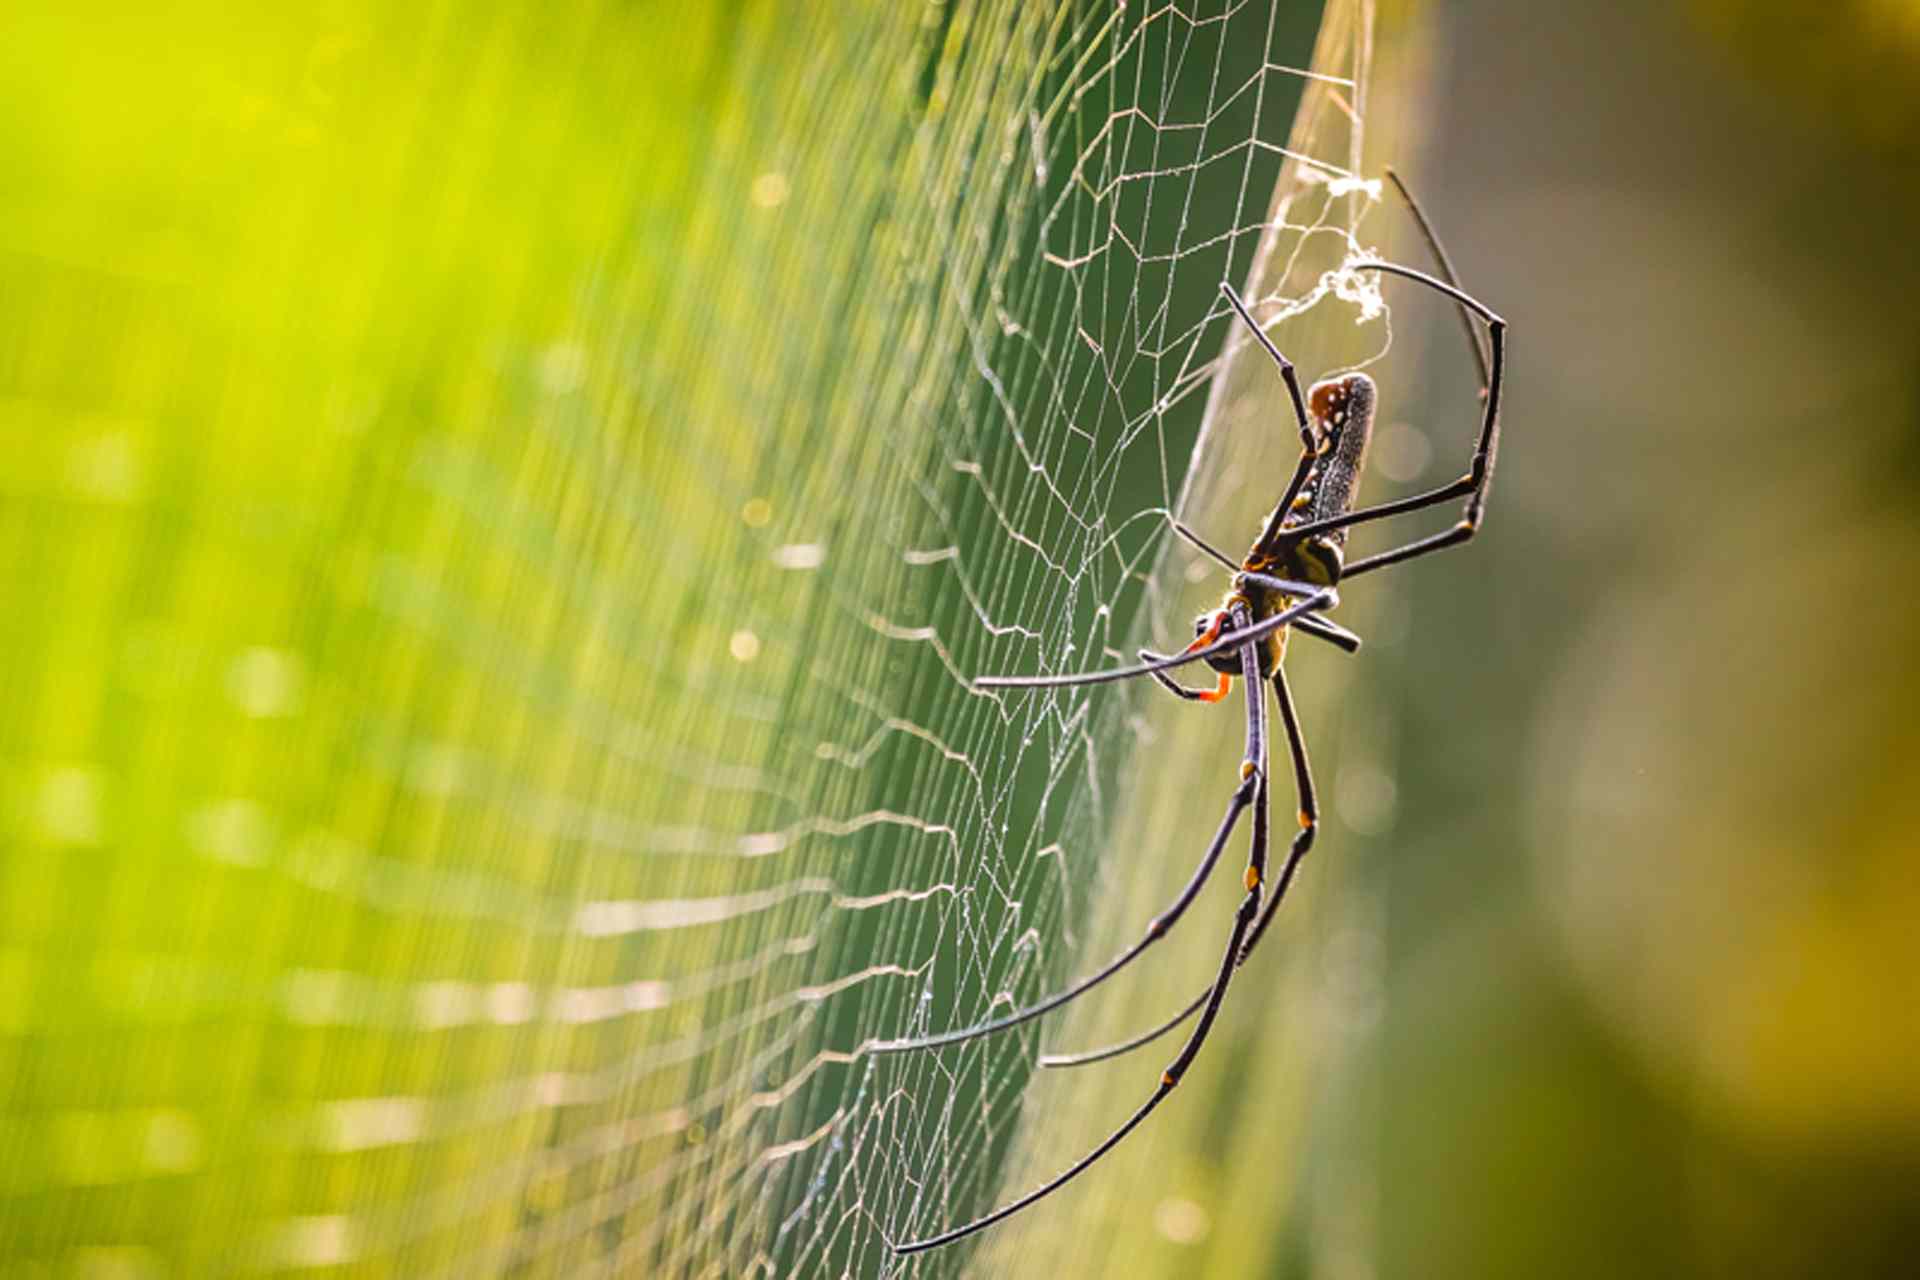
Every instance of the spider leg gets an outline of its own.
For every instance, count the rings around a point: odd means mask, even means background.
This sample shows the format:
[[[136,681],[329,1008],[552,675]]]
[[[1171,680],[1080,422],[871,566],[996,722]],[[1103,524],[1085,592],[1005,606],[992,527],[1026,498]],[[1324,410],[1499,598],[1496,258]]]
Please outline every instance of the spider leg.
[[[1506,321],[1456,285],[1408,267],[1380,261],[1355,263],[1356,270],[1377,270],[1413,280],[1439,292],[1480,317],[1488,327],[1490,354],[1482,427],[1468,474],[1453,482],[1427,492],[1300,525],[1288,530],[1290,537],[1304,538],[1363,523],[1423,509],[1458,497],[1468,498],[1460,528],[1470,530],[1464,534],[1448,531],[1437,544],[1423,549],[1431,550],[1467,539],[1478,525],[1497,454],[1499,406],[1503,387]],[[1347,568],[1345,576],[1393,562],[1376,555]]]
[[[1188,688],[1158,669],[1150,672],[1153,679],[1175,695],[1185,700],[1212,703],[1225,698],[1231,687],[1231,674],[1220,671],[1215,689],[1209,690]],[[1218,638],[1227,615],[1217,613],[1211,625],[1194,639],[1184,652],[1190,652],[1210,644]],[[1166,657],[1144,648],[1136,652],[1139,659],[1156,662]],[[1245,618],[1245,612],[1236,610],[1233,616],[1237,624]]]
[[[1249,730],[1247,752],[1242,764],[1242,777],[1251,773],[1257,778],[1249,853],[1249,861],[1243,879],[1245,889],[1257,900],[1264,886],[1268,856],[1270,824],[1270,767],[1266,715],[1266,690],[1264,681],[1260,680],[1256,651],[1250,646],[1243,653],[1243,671],[1248,671],[1246,692],[1249,700]],[[1245,615],[1236,607],[1236,619]]]
[[[1448,253],[1422,207],[1393,168],[1388,166],[1385,173],[1408,208],[1438,269],[1440,276],[1446,283],[1459,287],[1458,276]],[[1464,308],[1456,308],[1466,338],[1472,348],[1479,373],[1483,396],[1491,380],[1488,357],[1473,323],[1471,314]]]
[[[1142,937],[1099,969],[1053,995],[1003,1017],[969,1027],[928,1036],[879,1043],[868,1046],[873,1053],[894,1053],[936,1048],[1006,1031],[1069,1003],[1127,967],[1145,951],[1168,934],[1207,882],[1241,813],[1251,804],[1254,790],[1250,780],[1241,783],[1234,792],[1219,827],[1186,886],[1164,910],[1150,921]]]
[[[1230,285],[1223,281],[1220,288],[1233,308],[1278,366],[1294,410],[1302,448],[1302,453],[1287,487],[1273,510],[1258,545],[1271,544],[1305,484],[1321,446],[1314,433],[1295,367],[1279,350],[1252,316],[1250,311]]]
[[[1241,958],[1243,964],[1276,914],[1298,869],[1314,842],[1317,831],[1318,808],[1306,745],[1291,692],[1282,669],[1276,668],[1272,678],[1294,768],[1299,809],[1297,815],[1298,826],[1273,892],[1249,938]]]
[[[1278,911],[1297,869],[1312,846],[1317,830],[1317,805],[1308,756],[1297,713],[1283,670],[1275,669],[1273,680],[1293,762],[1299,803],[1299,829],[1294,838],[1271,897],[1260,914],[1238,961],[1244,964]],[[1209,992],[1204,991],[1177,1014],[1154,1029],[1114,1045],[1073,1054],[1042,1056],[1041,1067],[1060,1068],[1088,1065],[1116,1057],[1148,1044],[1179,1027],[1205,1003]]]
[[[929,1238],[892,1246],[898,1254],[919,1252],[951,1243],[990,1226],[1042,1200],[1091,1167],[1129,1135],[1166,1099],[1191,1067],[1212,1030],[1229,985],[1243,958],[1246,941],[1259,909],[1261,894],[1255,868],[1264,868],[1266,825],[1257,815],[1251,843],[1247,891],[1237,911],[1217,976],[1207,994],[1199,1021],[1178,1055],[1163,1071],[1155,1090],[1135,1112],[1105,1139],[1067,1169],[1034,1190],[969,1223]],[[1264,687],[1258,676],[1258,650],[1252,642],[1242,647],[1243,672],[1247,672],[1248,728],[1241,795],[1246,794],[1246,784],[1265,777]],[[1238,630],[1246,630],[1244,606],[1236,606],[1233,612]],[[1264,799],[1264,785],[1254,789]]]
[[[1362,638],[1355,633],[1316,615],[1309,614],[1302,617],[1293,624],[1295,628],[1303,633],[1331,644],[1349,654],[1356,653],[1362,646]]]
[[[1230,304],[1277,365],[1293,406],[1303,449],[1308,455],[1316,452],[1318,445],[1311,427],[1311,421],[1295,367],[1277,348],[1230,285],[1223,280],[1220,287]],[[1283,508],[1290,504],[1282,503]]]
[[[1218,684],[1214,690],[1197,689],[1186,686],[1160,671],[1155,671],[1150,674],[1162,687],[1184,700],[1210,703],[1222,699],[1232,677],[1222,672]],[[1163,656],[1142,648],[1137,655],[1143,659],[1155,659]]]
[[[1097,684],[1122,680],[1180,667],[1241,646],[1290,624],[1309,613],[1323,611],[1338,606],[1338,591],[1330,587],[1318,587],[1306,598],[1241,630],[1225,634],[1207,646],[1136,666],[1056,676],[992,676],[975,678],[972,683],[975,689],[1002,688],[1050,688]]]
[[[1247,683],[1248,711],[1245,754],[1239,780],[1216,833],[1187,883],[1169,906],[1150,921],[1142,937],[1099,969],[1058,992],[1013,1013],[973,1026],[927,1036],[872,1044],[867,1047],[876,1054],[923,1050],[959,1043],[1010,1029],[1065,1005],[1122,970],[1171,931],[1208,881],[1242,812],[1257,799],[1264,800],[1266,741],[1264,686],[1256,677]],[[1255,820],[1253,864],[1265,869],[1265,823],[1263,814]],[[1258,671],[1257,643],[1250,638],[1241,645],[1242,670]],[[1244,606],[1236,606],[1232,614],[1242,633],[1249,633]]]
[[[1370,572],[1467,542],[1477,533],[1480,511],[1476,508],[1470,518],[1464,518],[1452,527],[1439,533],[1421,538],[1397,548],[1362,558],[1347,568],[1344,576]]]
[[[1045,1198],[1096,1163],[1141,1124],[1171,1094],[1209,1036],[1236,967],[1235,961],[1254,915],[1257,895],[1247,894],[1238,910],[1219,972],[1208,994],[1200,1021],[1179,1054],[1163,1072],[1153,1093],[1122,1125],[1078,1161],[1040,1187],[974,1221],[930,1238],[892,1246],[896,1253],[903,1254],[925,1251],[956,1241],[1003,1220]]]
[[[1427,285],[1453,298],[1475,361],[1487,407],[1481,435],[1470,474],[1448,486],[1393,503],[1384,504],[1353,514],[1362,519],[1382,518],[1461,496],[1471,495],[1461,526],[1388,553],[1358,561],[1347,572],[1378,568],[1468,540],[1477,526],[1484,506],[1498,444],[1497,400],[1502,387],[1505,322],[1463,292],[1449,255],[1425,212],[1391,167],[1386,172],[1408,208],[1440,273],[1439,282],[1403,267],[1373,264]],[[1472,321],[1476,313],[1489,324],[1489,347],[1484,349]]]
[[[1196,532],[1179,520],[1169,516],[1169,523],[1176,533],[1191,544],[1232,572],[1238,572],[1241,566],[1221,551],[1205,541]]]
[[[1100,1049],[1071,1054],[1043,1055],[1037,1062],[1043,1068],[1064,1068],[1088,1065],[1123,1055],[1157,1040],[1184,1023],[1203,1007],[1211,991],[1210,987],[1192,1000],[1186,1007],[1158,1027],[1139,1034],[1127,1040]]]

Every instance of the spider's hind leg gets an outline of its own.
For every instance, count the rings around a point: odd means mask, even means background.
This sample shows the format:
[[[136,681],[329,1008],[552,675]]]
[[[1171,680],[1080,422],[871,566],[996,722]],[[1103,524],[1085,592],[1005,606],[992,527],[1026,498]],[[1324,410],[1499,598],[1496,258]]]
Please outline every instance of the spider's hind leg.
[[[1236,965],[1244,964],[1274,918],[1299,867],[1312,846],[1317,832],[1317,803],[1304,736],[1283,670],[1276,669],[1272,677],[1294,768],[1299,807],[1297,831],[1268,900],[1255,921],[1238,954]],[[1212,987],[1203,991],[1174,1016],[1153,1029],[1113,1045],[1077,1053],[1042,1056],[1038,1064],[1049,1069],[1082,1066],[1114,1058],[1150,1044],[1178,1028],[1207,1003]],[[1256,817],[1259,830],[1265,829]]]
[[[1266,740],[1264,686],[1256,677],[1247,681],[1248,715],[1245,761],[1229,814],[1200,869],[1177,905],[1182,911],[1197,892],[1241,809],[1251,802],[1256,808],[1248,877],[1248,892],[1241,898],[1217,974],[1206,995],[1198,1023],[1176,1057],[1164,1069],[1153,1092],[1116,1130],[1065,1170],[1032,1191],[968,1223],[927,1238],[892,1245],[895,1254],[908,1254],[941,1247],[988,1227],[1046,1198],[1099,1161],[1145,1120],[1169,1096],[1197,1058],[1210,1033],[1243,955],[1261,903],[1257,870],[1265,865]],[[1257,636],[1240,646],[1242,669],[1258,668]],[[1251,624],[1244,602],[1232,605],[1232,619],[1236,632],[1246,632]],[[1127,954],[1128,959],[1165,931],[1157,918],[1146,939]],[[951,1042],[954,1037],[934,1037],[929,1043]],[[1118,970],[1115,963],[1092,981]],[[1091,981],[1079,985],[1078,991],[1092,985]]]

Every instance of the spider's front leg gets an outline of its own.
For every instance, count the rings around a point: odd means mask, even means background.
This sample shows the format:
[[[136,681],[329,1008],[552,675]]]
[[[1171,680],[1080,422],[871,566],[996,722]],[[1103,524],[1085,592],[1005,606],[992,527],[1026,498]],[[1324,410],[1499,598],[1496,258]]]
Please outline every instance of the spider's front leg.
[[[1468,472],[1456,481],[1424,493],[1347,512],[1295,527],[1293,532],[1300,537],[1320,536],[1340,529],[1418,511],[1459,498],[1466,498],[1461,519],[1451,528],[1348,564],[1342,577],[1351,578],[1467,542],[1477,533],[1484,513],[1498,451],[1500,409],[1504,382],[1507,321],[1458,286],[1444,252],[1414,205],[1442,267],[1443,280],[1401,265],[1377,261],[1360,262],[1356,269],[1377,271],[1408,278],[1453,300],[1467,321],[1472,353],[1482,375],[1484,404],[1479,434]],[[1472,332],[1471,319],[1475,315],[1487,326],[1488,346],[1484,354]]]

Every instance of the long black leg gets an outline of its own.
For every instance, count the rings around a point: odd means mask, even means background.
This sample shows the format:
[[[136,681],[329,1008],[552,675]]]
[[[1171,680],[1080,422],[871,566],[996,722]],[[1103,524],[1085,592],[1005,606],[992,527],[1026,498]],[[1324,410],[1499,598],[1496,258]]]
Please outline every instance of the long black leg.
[[[1295,621],[1294,627],[1303,633],[1325,641],[1350,654],[1358,652],[1362,645],[1362,638],[1355,633],[1316,615],[1308,614]]]
[[[1266,528],[1256,545],[1266,545],[1272,542],[1306,482],[1322,443],[1315,436],[1295,367],[1268,337],[1230,285],[1223,281],[1220,288],[1233,308],[1278,366],[1295,412],[1302,448],[1302,453],[1287,487],[1269,517]]]
[[[1447,484],[1428,491],[1297,526],[1288,531],[1291,536],[1312,537],[1339,529],[1421,510],[1470,494],[1475,486],[1475,478],[1470,474]]]
[[[1266,744],[1265,689],[1259,677],[1258,642],[1249,639],[1241,647],[1242,672],[1252,672],[1245,691],[1248,705],[1245,747],[1240,779],[1217,831],[1190,878],[1173,902],[1150,922],[1142,938],[1098,970],[1057,993],[1013,1013],[975,1026],[918,1038],[881,1042],[867,1046],[875,1054],[925,1050],[958,1043],[1010,1029],[1065,1005],[1122,970],[1172,930],[1209,879],[1242,812],[1251,804],[1261,802],[1256,810],[1250,859],[1249,885],[1254,881],[1253,866],[1264,870],[1267,817],[1264,811]],[[1236,605],[1232,614],[1237,631],[1248,631],[1245,607]]]
[[[1277,348],[1230,285],[1223,280],[1220,287],[1230,304],[1278,366],[1294,409],[1303,450],[1309,454],[1316,452],[1318,447],[1295,366]]]
[[[1387,166],[1385,173],[1408,208],[1438,269],[1441,278],[1448,284],[1459,287],[1459,279],[1449,255],[1422,207],[1393,168]],[[1482,396],[1486,392],[1491,380],[1488,358],[1469,311],[1462,307],[1456,308],[1466,339],[1472,348],[1479,374]]]
[[[1300,632],[1330,644],[1348,654],[1357,653],[1362,646],[1362,638],[1354,632],[1310,613],[1297,620],[1294,625]]]
[[[1351,577],[1370,572],[1469,541],[1479,530],[1489,489],[1498,442],[1497,414],[1504,373],[1505,325],[1497,320],[1490,324],[1492,373],[1487,399],[1486,422],[1470,476],[1474,483],[1460,521],[1451,528],[1390,550],[1365,557],[1346,566],[1342,577]]]
[[[1299,866],[1312,846],[1317,832],[1318,809],[1307,749],[1292,696],[1283,669],[1275,668],[1272,679],[1294,767],[1299,808],[1297,819],[1299,825],[1268,902],[1247,942],[1241,961],[1245,961],[1276,914]]]
[[[1273,681],[1293,762],[1299,805],[1299,827],[1272,893],[1239,958],[1244,964],[1279,909],[1298,868],[1312,846],[1317,830],[1317,804],[1306,746],[1291,693],[1282,669],[1275,669]],[[1208,995],[1204,992],[1161,1026],[1114,1045],[1069,1055],[1049,1055],[1039,1060],[1042,1067],[1061,1068],[1086,1065],[1111,1059],[1146,1045],[1177,1028],[1200,1007]]]
[[[1464,543],[1472,538],[1477,531],[1478,518],[1469,520],[1465,519],[1448,529],[1394,549],[1363,558],[1355,562],[1345,570],[1343,576],[1348,577],[1381,569],[1433,552]]]
[[[1236,787],[1219,827],[1189,881],[1166,909],[1152,919],[1142,937],[1098,970],[1049,997],[1006,1016],[970,1027],[929,1036],[870,1044],[871,1053],[893,1053],[930,1049],[962,1042],[1010,1029],[1069,1003],[1125,968],[1173,928],[1208,880],[1240,815],[1252,803],[1255,787],[1251,777]]]
[[[1397,174],[1390,168],[1386,171],[1410,212],[1440,272],[1440,283],[1406,269],[1374,264],[1438,288],[1453,298],[1479,374],[1483,395],[1489,402],[1473,470],[1459,482],[1397,502],[1382,504],[1354,514],[1366,519],[1382,518],[1473,493],[1466,522],[1476,527],[1497,451],[1498,427],[1493,400],[1500,394],[1500,348],[1505,322],[1463,292],[1449,254],[1425,213]],[[1470,534],[1424,540],[1419,554],[1467,540]],[[1491,354],[1483,347],[1472,321],[1475,312],[1488,322]],[[1389,560],[1369,559],[1370,567],[1382,567],[1408,557],[1404,556]],[[1321,524],[1308,531],[1317,532],[1339,525]]]
[[[1236,960],[1255,914],[1257,895],[1247,894],[1238,909],[1220,970],[1208,995],[1200,1020],[1176,1059],[1165,1068],[1153,1093],[1121,1126],[1079,1160],[1042,1186],[970,1223],[929,1238],[892,1246],[896,1254],[919,1252],[951,1243],[999,1222],[1045,1198],[1085,1171],[1120,1143],[1152,1113],[1176,1087],[1197,1056],[1213,1026],[1237,965]]]
[[[1037,1062],[1042,1068],[1064,1068],[1088,1065],[1120,1056],[1152,1042],[1169,1033],[1192,1017],[1205,1003],[1211,991],[1210,987],[1191,1001],[1184,1009],[1156,1028],[1140,1034],[1128,1040],[1100,1049],[1073,1054],[1043,1055]]]
[[[1258,646],[1250,645],[1242,651],[1242,671],[1246,683],[1245,694],[1249,703],[1249,728],[1247,750],[1241,765],[1242,779],[1253,777],[1256,783],[1248,863],[1244,877],[1244,887],[1257,903],[1265,880],[1270,830],[1270,768],[1266,719],[1266,690],[1259,661]],[[1243,606],[1235,605],[1232,615],[1237,624],[1244,624],[1246,612]]]
[[[1488,326],[1491,353],[1482,426],[1469,474],[1456,481],[1431,491],[1290,528],[1287,532],[1290,538],[1306,538],[1369,521],[1410,512],[1463,496],[1469,497],[1464,521],[1477,525],[1498,448],[1498,413],[1504,374],[1505,320],[1459,288],[1413,268],[1379,261],[1356,263],[1356,269],[1381,271],[1411,279],[1443,294],[1477,314]]]
[[[1169,517],[1169,523],[1176,533],[1191,544],[1232,572],[1240,571],[1241,565],[1207,542],[1195,531],[1177,519]]]
[[[1057,676],[992,676],[974,678],[973,688],[1049,688],[1088,685],[1118,681],[1184,666],[1241,646],[1290,624],[1306,614],[1338,607],[1338,591],[1330,587],[1312,588],[1312,595],[1239,631],[1224,633],[1211,644],[1132,667]]]

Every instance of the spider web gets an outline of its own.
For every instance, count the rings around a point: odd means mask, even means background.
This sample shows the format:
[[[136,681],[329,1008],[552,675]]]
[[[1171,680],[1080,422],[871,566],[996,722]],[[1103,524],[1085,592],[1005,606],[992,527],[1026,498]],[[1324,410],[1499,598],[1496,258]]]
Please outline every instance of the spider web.
[[[882,1246],[960,1222],[1010,1193],[1001,1178],[1019,1131],[1037,1031],[902,1058],[871,1055],[875,1041],[969,1025],[1055,988],[1087,959],[1077,944],[1093,888],[1132,853],[1119,838],[1131,763],[1150,733],[1133,691],[982,697],[963,687],[972,672],[1097,667],[1129,655],[1138,625],[1182,618],[1157,582],[1169,514],[1201,480],[1189,467],[1228,326],[1218,281],[1263,278],[1261,315],[1277,324],[1332,303],[1351,321],[1376,314],[1377,298],[1339,270],[1369,188],[1354,181],[1363,27],[1340,5],[1315,56],[1310,31],[1260,3],[1129,12],[1088,5],[1047,20],[1012,9],[947,40],[927,76],[931,120],[902,155],[908,198],[880,215],[872,255],[847,264],[849,306],[898,310],[828,381],[786,383],[760,488],[774,516],[761,542],[774,571],[744,597],[779,594],[725,619],[763,642],[751,686],[780,692],[747,823],[718,821],[702,787],[663,801],[650,847],[678,846],[618,899],[588,904],[593,932],[627,941],[622,967],[671,988],[684,1032],[633,1075],[627,1110],[658,1126],[619,1155],[596,1197],[531,1230],[535,1246],[580,1255],[587,1228],[624,1222],[606,1262],[659,1274],[869,1274],[953,1268],[967,1252],[894,1261]],[[1208,493],[1226,511],[1266,502],[1292,455],[1272,381],[1257,395],[1259,459],[1247,494]],[[868,425],[852,460],[821,468],[789,443],[808,439],[823,394],[831,417]],[[737,739],[758,718],[744,706],[718,730],[703,776],[741,760]],[[1029,1269],[1035,1252],[1010,1230],[1002,1241]],[[632,1069],[626,1030],[606,1057]],[[783,635],[805,599],[808,636]],[[731,704],[745,683],[731,670],[721,677]],[[1078,1267],[1099,1270],[1080,1240]]]
[[[120,756],[42,734],[13,763],[16,898],[0,982],[10,1092],[0,1234],[10,1258],[158,1276],[317,1270],[467,1276],[927,1274],[958,1269],[978,1246],[895,1260],[885,1242],[962,1223],[1065,1164],[1080,1148],[1064,1113],[1028,1102],[1040,1046],[1127,1031],[1178,1006],[1223,932],[1199,908],[1185,929],[1195,962],[1058,1019],[933,1053],[879,1056],[875,1042],[969,1025],[1055,989],[1135,928],[1183,875],[1225,797],[1240,721],[1195,718],[1209,742],[1194,803],[1167,795],[1165,752],[1202,759],[1131,686],[991,696],[966,687],[980,672],[1088,670],[1177,643],[1197,600],[1218,588],[1167,535],[1182,512],[1234,552],[1293,457],[1293,434],[1272,369],[1229,322],[1217,283],[1253,281],[1247,295],[1306,375],[1385,348],[1378,296],[1342,268],[1376,187],[1358,180],[1368,14],[1362,4],[885,6],[827,31],[798,16],[747,22],[725,40],[736,85],[677,180],[687,215],[637,214],[645,251],[602,255],[565,307],[564,337],[489,351],[483,389],[434,402],[443,419],[387,433],[369,382],[332,384],[320,399],[342,446],[319,471],[294,470],[248,501],[241,531],[204,522],[226,493],[215,478],[189,508],[165,591],[190,593],[193,569],[269,582],[266,620],[226,636],[213,609],[189,627],[159,617],[121,580],[57,599],[55,624],[107,601],[153,740]],[[75,415],[56,434],[66,485],[116,510],[142,510],[143,438]],[[1067,1197],[978,1241],[1024,1268],[1070,1244],[1082,1268],[1100,1257]],[[1143,1097],[1158,1059],[1069,1087],[1110,1125]],[[267,470],[297,456],[297,436],[275,435],[247,460]],[[119,905],[101,919],[53,904],[80,888]],[[194,719],[205,677],[232,720]],[[60,1062],[127,1061],[58,1079]]]

